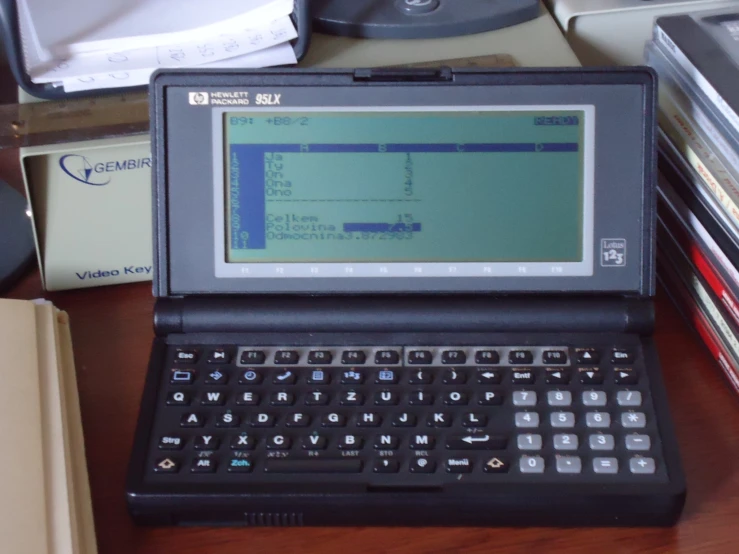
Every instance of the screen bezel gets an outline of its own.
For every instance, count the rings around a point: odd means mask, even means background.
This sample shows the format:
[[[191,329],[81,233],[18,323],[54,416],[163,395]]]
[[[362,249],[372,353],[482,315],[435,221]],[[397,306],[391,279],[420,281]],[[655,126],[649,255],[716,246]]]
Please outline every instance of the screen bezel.
[[[368,112],[384,113],[401,112],[469,112],[476,111],[491,112],[514,111],[574,111],[583,112],[582,193],[581,260],[576,262],[546,262],[538,261],[504,262],[495,261],[479,262],[456,261],[452,262],[295,262],[287,263],[263,262],[227,262],[227,230],[225,194],[227,187],[225,164],[225,113],[254,113],[266,110],[257,107],[219,108],[212,110],[213,162],[214,248],[214,269],[216,278],[254,279],[259,278],[320,278],[325,279],[348,278],[437,278],[453,279],[462,277],[483,278],[507,276],[524,278],[556,275],[569,276],[593,276],[593,233],[595,110],[593,105],[488,106],[369,106],[355,107],[342,106],[296,107],[292,106],[271,110],[270,113],[313,112],[337,113]]]
[[[365,71],[312,69],[240,71],[178,70],[157,72],[152,81],[152,133],[155,213],[154,292],[157,297],[220,294],[349,294],[428,293],[609,294],[643,297],[655,294],[654,247],[655,142],[656,74],[647,68],[594,69],[556,68],[503,70],[463,69],[450,71],[451,79],[428,79],[428,75],[370,81]],[[337,105],[574,105],[593,104],[596,112],[593,275],[589,277],[550,276],[530,279],[515,277],[465,278],[344,278],[224,279],[215,277],[212,169],[212,106],[193,106],[188,103],[189,91],[240,91],[282,93],[282,106]],[[626,238],[628,256],[626,265],[615,269],[598,262],[599,248],[612,238]]]

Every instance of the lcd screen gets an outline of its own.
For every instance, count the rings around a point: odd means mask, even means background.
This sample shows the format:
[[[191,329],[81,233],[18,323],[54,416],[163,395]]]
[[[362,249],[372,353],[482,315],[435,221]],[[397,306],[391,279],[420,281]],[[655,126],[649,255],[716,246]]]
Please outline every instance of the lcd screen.
[[[293,263],[498,262],[581,262],[584,250],[585,176],[584,164],[585,142],[585,110],[504,109],[461,111],[224,112],[224,235],[226,264]]]

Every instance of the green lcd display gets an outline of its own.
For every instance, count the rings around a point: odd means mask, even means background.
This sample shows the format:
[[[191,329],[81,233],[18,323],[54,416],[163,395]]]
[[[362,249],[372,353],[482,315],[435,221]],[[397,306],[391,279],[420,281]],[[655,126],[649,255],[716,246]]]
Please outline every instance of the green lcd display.
[[[244,112],[225,113],[225,207],[226,263],[464,262],[578,262],[583,260],[584,166],[584,110],[513,110],[446,111]]]

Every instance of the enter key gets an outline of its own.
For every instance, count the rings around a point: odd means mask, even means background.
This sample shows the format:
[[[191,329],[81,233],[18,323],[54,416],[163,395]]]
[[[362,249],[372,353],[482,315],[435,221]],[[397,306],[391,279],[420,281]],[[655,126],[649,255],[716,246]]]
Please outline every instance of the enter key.
[[[446,444],[446,449],[451,450],[505,450],[507,443],[507,437],[501,435],[479,434],[467,435],[452,436],[448,437]]]

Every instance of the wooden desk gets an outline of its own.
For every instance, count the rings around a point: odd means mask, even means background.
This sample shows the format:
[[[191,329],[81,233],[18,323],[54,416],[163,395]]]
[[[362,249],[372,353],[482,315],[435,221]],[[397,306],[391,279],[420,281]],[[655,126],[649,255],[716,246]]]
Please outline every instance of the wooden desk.
[[[734,394],[723,381],[719,369],[664,295],[658,296],[658,324],[657,339],[688,482],[688,501],[681,524],[671,529],[583,529],[375,528],[138,528],[131,523],[124,503],[124,480],[152,336],[152,301],[149,283],[44,294],[35,272],[19,284],[8,296],[19,298],[47,297],[71,317],[89,472],[100,554],[277,553],[317,552],[388,553],[411,552],[609,552],[665,552],[736,553],[739,542],[735,525],[739,524],[739,408]]]

